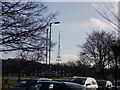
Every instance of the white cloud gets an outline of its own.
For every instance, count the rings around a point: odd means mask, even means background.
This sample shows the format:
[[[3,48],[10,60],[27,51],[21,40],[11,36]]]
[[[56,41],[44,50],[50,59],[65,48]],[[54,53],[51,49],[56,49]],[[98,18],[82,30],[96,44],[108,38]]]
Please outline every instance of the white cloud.
[[[104,17],[103,20],[98,19],[93,17],[91,17],[91,18],[84,22],[80,23],[72,24],[68,23],[68,24],[61,25],[61,27],[64,27],[66,31],[70,30],[71,28],[73,31],[74,32],[78,32],[78,34],[81,30],[81,33],[84,29],[84,32],[87,32],[92,29],[100,30],[109,31],[113,31],[114,29],[115,27],[116,29],[115,25],[114,25],[109,22],[105,20],[104,21]]]
[[[88,21],[92,29],[93,28],[107,31],[112,31],[113,29],[112,24],[110,23],[104,22],[98,19],[94,18],[90,18],[89,21]]]
[[[69,27],[74,29],[74,31],[77,30],[79,31],[80,29],[82,31],[83,30],[87,32],[88,31],[92,29],[100,30],[109,31],[113,31],[113,27],[115,27],[115,25],[111,24],[112,23],[105,21],[103,18],[103,21],[99,19],[93,17],[91,18],[86,21],[82,23],[71,25],[70,24],[68,25]],[[78,28],[76,29],[73,28]],[[67,26],[67,25],[66,24],[66,26]],[[69,29],[68,28],[68,30],[69,30]]]
[[[62,56],[62,62],[68,62],[70,60],[76,60],[77,56],[78,55],[74,55],[71,53],[64,53],[60,56]]]

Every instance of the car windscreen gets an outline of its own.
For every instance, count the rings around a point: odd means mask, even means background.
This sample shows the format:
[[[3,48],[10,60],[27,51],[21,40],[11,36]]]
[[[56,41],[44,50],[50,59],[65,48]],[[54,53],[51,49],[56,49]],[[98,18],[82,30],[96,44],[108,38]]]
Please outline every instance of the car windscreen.
[[[82,85],[84,85],[86,80],[85,78],[74,78],[70,81],[81,84]]]

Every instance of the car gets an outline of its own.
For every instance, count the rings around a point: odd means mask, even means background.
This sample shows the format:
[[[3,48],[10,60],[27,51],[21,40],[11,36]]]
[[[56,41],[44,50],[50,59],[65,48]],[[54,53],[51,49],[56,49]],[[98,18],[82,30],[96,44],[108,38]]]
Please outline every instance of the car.
[[[34,78],[30,78],[32,79],[25,79],[21,80],[15,84],[12,88],[9,88],[9,90],[24,90],[29,87],[32,83],[35,83],[41,81],[51,81],[51,79],[47,78],[36,78],[38,79]]]
[[[98,87],[98,85],[95,79],[90,77],[84,77],[74,76],[71,80],[72,82],[77,83],[83,85],[91,90],[96,90]]]
[[[98,85],[98,89],[96,90],[112,90],[112,88],[113,86],[111,81],[105,80],[96,80]]]
[[[29,88],[25,89],[28,90],[89,90],[87,88],[81,85],[74,83],[70,82],[58,81],[41,81],[30,85]]]
[[[117,90],[120,90],[120,81],[117,81]],[[113,83],[113,88],[112,86],[113,90],[115,90],[115,80]]]
[[[52,79],[48,78],[41,78],[37,80],[41,81],[52,81]]]

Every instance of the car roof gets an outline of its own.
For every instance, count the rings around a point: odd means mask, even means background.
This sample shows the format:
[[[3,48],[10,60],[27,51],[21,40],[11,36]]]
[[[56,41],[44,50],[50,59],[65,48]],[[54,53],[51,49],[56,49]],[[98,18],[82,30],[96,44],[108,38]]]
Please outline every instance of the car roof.
[[[28,80],[51,80],[53,79],[45,78],[29,78],[27,79],[22,79],[19,81]]]
[[[22,79],[19,81],[23,81],[26,80],[24,81],[31,80],[39,80],[37,79]]]
[[[68,82],[63,82],[66,84],[72,84],[82,86],[84,85],[76,84],[78,83]]]
[[[79,84],[67,81],[57,81],[53,80],[55,81],[42,81],[36,83],[51,83],[59,84],[63,84],[70,85],[71,84],[72,85],[76,85],[86,88],[84,86]],[[37,84],[35,83],[33,83],[33,84]]]
[[[41,80],[38,82],[36,83],[63,83],[63,81],[59,81],[47,80]]]
[[[74,76],[73,79],[78,79],[76,78],[83,79],[93,79],[96,80],[94,78],[90,77],[86,77]]]
[[[63,81],[58,81],[55,80],[51,81],[40,81],[36,83],[53,83],[66,84],[72,84],[79,85],[79,84],[71,82]],[[82,86],[82,85],[81,84],[81,86]]]
[[[83,85],[71,82],[64,82],[65,84],[66,85],[70,87],[74,87],[72,86],[77,87],[87,88]]]
[[[120,81],[116,81],[119,82],[120,84]],[[114,80],[114,82],[115,82],[115,81]]]
[[[50,80],[51,81],[53,79],[45,78],[41,78],[37,80]]]
[[[85,77],[77,76],[73,76],[73,78],[92,78],[90,77]]]
[[[98,81],[101,82],[107,82],[109,80],[96,80],[98,83]]]

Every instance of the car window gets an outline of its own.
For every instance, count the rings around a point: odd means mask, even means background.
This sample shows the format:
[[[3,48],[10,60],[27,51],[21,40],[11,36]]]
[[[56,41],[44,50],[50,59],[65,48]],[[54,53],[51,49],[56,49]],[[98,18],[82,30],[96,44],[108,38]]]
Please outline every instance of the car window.
[[[97,81],[98,86],[106,86],[106,82],[104,81]]]
[[[29,82],[28,80],[23,80],[19,81],[15,86],[17,87],[26,86],[30,83]]]
[[[117,85],[120,86],[120,82],[117,82]]]
[[[55,85],[54,83],[53,90],[67,90],[67,87],[63,84],[59,83],[56,83]]]
[[[42,85],[41,83],[37,83],[39,84],[34,84],[30,86],[29,90],[39,90]]]
[[[97,85],[98,84],[94,81],[91,81],[92,86],[93,85]]]
[[[49,90],[53,89],[54,85],[55,84],[50,84],[49,86]]]
[[[50,87],[50,83],[43,83],[41,87],[40,86],[40,90],[52,90],[52,84]]]

